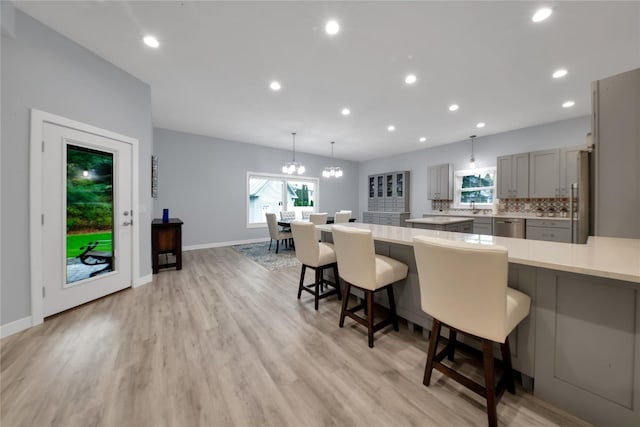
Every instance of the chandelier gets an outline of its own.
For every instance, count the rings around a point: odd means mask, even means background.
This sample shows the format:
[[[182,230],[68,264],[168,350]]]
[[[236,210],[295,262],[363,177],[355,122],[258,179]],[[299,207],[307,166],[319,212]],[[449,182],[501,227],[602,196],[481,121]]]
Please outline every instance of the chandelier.
[[[333,166],[329,167],[325,167],[322,173],[322,176],[326,178],[334,177],[337,178],[341,177],[343,174],[343,172],[341,168],[337,166]],[[334,147],[335,141],[331,141],[331,155],[332,161],[333,163],[334,155],[333,151]]]
[[[305,170],[306,170],[305,166],[300,163],[296,162],[295,157],[295,137],[296,133],[292,131],[293,143],[293,159],[291,162],[287,162],[282,168],[282,173],[293,174],[295,171],[299,174],[304,174]]]

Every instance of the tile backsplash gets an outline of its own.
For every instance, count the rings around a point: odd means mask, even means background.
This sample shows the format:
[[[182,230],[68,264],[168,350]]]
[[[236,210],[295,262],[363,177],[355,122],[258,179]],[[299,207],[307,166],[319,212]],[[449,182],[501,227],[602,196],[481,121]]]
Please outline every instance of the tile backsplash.
[[[559,216],[562,210],[569,211],[569,198],[557,198],[541,199],[537,198],[535,199],[505,199],[499,200],[498,209],[499,213],[505,213],[534,214],[541,211],[545,214],[552,211]],[[452,208],[453,201],[443,200],[432,200],[432,211],[445,210],[451,212],[460,211],[465,213],[470,209],[458,209]],[[577,200],[574,198],[574,213],[577,209]]]

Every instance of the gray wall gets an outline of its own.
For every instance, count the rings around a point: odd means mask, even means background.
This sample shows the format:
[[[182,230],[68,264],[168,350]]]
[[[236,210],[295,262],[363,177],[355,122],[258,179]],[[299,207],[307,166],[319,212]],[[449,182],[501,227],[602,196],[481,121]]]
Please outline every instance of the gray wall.
[[[455,143],[429,148],[423,150],[360,163],[358,186],[359,196],[360,220],[362,212],[367,210],[367,176],[373,174],[398,170],[409,170],[411,174],[411,217],[421,217],[423,213],[431,211],[431,202],[427,200],[428,183],[427,170],[429,166],[446,163],[454,163],[454,170],[467,169],[471,151],[470,139]],[[497,156],[554,148],[586,145],[586,133],[591,130],[590,116],[576,118],[487,136],[478,136],[474,142],[474,151],[477,167],[496,166]]]
[[[1,148],[2,264],[0,289],[2,302],[0,321],[3,325],[30,315],[29,208],[29,109],[34,108],[139,139],[140,171],[140,213],[143,209],[148,212],[140,214],[140,224],[149,224],[152,201],[150,197],[150,158],[152,150],[151,98],[149,86],[16,9],[9,3],[2,1],[3,29],[1,51],[1,103],[2,113]],[[150,249],[150,228],[140,226],[140,272],[142,276],[151,274]]]
[[[269,237],[266,228],[246,228],[247,171],[281,175],[281,166],[291,159],[292,151],[275,149],[246,143],[232,142],[220,139],[155,128],[154,133],[154,152],[159,158],[159,196],[155,203],[155,218],[161,218],[163,208],[169,208],[171,217],[179,217],[184,221],[183,232],[183,246],[204,245]],[[319,177],[319,211],[333,213],[341,209],[351,209],[356,215],[358,206],[358,163],[296,152],[296,160],[303,163],[307,170],[304,177]],[[344,177],[328,179],[321,177],[322,168],[336,164],[344,169]]]

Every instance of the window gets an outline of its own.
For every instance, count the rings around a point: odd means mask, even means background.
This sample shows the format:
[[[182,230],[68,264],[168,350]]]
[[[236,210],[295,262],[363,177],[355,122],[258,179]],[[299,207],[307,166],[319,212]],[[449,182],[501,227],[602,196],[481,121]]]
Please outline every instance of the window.
[[[303,211],[317,211],[318,183],[318,178],[307,178],[251,173],[247,173],[247,226],[252,227],[261,227],[266,226],[265,213],[276,213],[279,219],[281,211],[296,211],[296,218],[301,219]]]
[[[455,186],[454,207],[463,208],[467,208],[472,206],[483,208],[488,208],[492,206],[495,195],[495,182],[496,168],[484,168],[482,169],[476,169],[455,171],[454,176]]]

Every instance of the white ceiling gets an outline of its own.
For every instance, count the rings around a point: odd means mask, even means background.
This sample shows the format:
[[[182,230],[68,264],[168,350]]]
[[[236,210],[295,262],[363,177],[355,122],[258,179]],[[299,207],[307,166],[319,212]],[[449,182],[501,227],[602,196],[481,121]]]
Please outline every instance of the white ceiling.
[[[361,161],[467,139],[472,133],[480,136],[590,114],[590,81],[640,67],[640,2],[359,2],[270,2],[192,2],[188,1],[138,2],[80,1],[14,2],[18,8],[152,86],[153,126],[291,150],[291,131],[297,131],[297,151],[329,156],[331,140],[335,140],[335,157]],[[531,22],[533,12],[542,5],[553,7],[554,14],[539,25]],[[323,31],[328,18],[339,20],[341,32],[332,38]],[[160,39],[161,48],[153,50],[140,41],[148,33]],[[552,79],[551,73],[562,66],[570,72],[564,79]],[[415,73],[419,80],[411,87],[403,82],[407,73]],[[282,91],[274,92],[268,88],[274,78],[282,83]],[[448,106],[455,102],[461,106],[457,113],[448,112]],[[575,107],[566,109],[560,105],[567,100],[575,100]],[[339,113],[347,105],[353,113],[346,117]],[[474,127],[480,121],[487,122],[484,130]],[[393,123],[397,130],[391,134],[385,128]],[[425,135],[427,143],[417,141]]]

